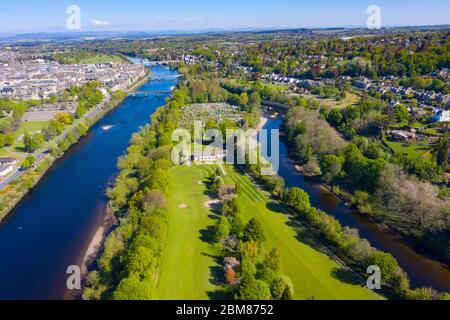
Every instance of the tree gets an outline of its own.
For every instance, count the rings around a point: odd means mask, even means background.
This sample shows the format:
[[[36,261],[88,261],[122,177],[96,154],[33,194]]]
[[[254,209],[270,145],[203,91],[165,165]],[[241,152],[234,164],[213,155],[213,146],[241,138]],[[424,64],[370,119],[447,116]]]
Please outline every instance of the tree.
[[[0,134],[0,148],[4,146],[10,146],[14,144],[14,135],[12,134]]]
[[[324,180],[328,182],[332,181],[334,178],[338,176],[342,169],[342,163],[340,158],[334,155],[326,155],[321,157],[319,162],[321,170],[323,177]]]
[[[272,270],[276,272],[278,272],[280,269],[281,264],[279,250],[276,248],[272,248],[272,250],[268,253],[266,253],[264,263]]]
[[[409,111],[408,110],[404,105],[399,104],[394,107],[394,113],[396,117],[397,122],[399,123],[403,123],[408,122],[410,115]]]
[[[59,122],[65,125],[69,125],[73,123],[73,118],[72,114],[66,112],[62,112],[55,115],[55,119]]]
[[[444,171],[447,170],[448,166],[449,155],[450,143],[450,138],[447,132],[443,138],[442,137],[438,145],[436,152],[436,159],[437,163]]]
[[[239,280],[237,276],[236,272],[231,266],[227,266],[226,268],[225,277],[227,283],[234,286],[234,285],[238,284]]]
[[[217,222],[214,228],[214,239],[217,243],[222,241],[229,236],[231,227],[229,222],[227,218],[223,216],[221,216]]]
[[[165,197],[163,193],[157,190],[151,190],[146,194],[142,200],[142,209],[147,212],[150,212],[156,210],[163,210],[167,209],[167,203]]]
[[[114,292],[112,296],[112,300],[152,300],[154,297],[154,288],[151,280],[147,279],[141,282],[137,277],[131,276],[130,278],[126,278],[121,280],[117,288]]]
[[[155,239],[162,240],[165,238],[166,234],[166,225],[162,219],[160,217],[152,215],[145,215],[141,220],[139,226],[139,232],[143,233],[155,238]]]
[[[32,153],[38,149],[42,144],[44,142],[44,138],[42,134],[38,133],[37,133],[32,136],[31,136],[27,133],[26,133],[23,140],[25,149],[27,152]]]
[[[28,169],[31,168],[35,161],[35,157],[32,156],[28,156],[22,163],[21,167],[24,169]]]
[[[82,118],[87,111],[85,107],[84,106],[80,104],[76,109],[76,116],[78,119]]]
[[[243,92],[240,96],[240,105],[244,107],[246,107],[248,105],[249,101],[249,97],[247,93],[245,92]]]
[[[276,300],[293,300],[294,292],[294,287],[290,278],[284,275],[279,275],[272,281],[270,289],[271,291],[272,297]]]
[[[248,105],[250,113],[251,112],[257,110],[261,107],[261,98],[258,92],[254,92],[250,94]]]
[[[283,198],[283,202],[288,205],[295,208],[296,209],[300,212],[303,213],[307,211],[311,207],[309,195],[304,191],[300,188],[294,187],[295,188],[288,189],[285,194]]]
[[[244,301],[253,300],[267,300],[271,298],[270,290],[268,286],[265,282],[258,280],[250,279],[243,282],[239,287],[238,291],[235,296],[235,300],[246,300]]]
[[[130,251],[126,257],[125,270],[128,276],[133,276],[143,280],[146,278],[150,278],[157,264],[154,253],[151,249],[142,246],[138,246],[138,247]]]
[[[375,251],[370,258],[370,264],[377,266],[380,268],[382,278],[382,282],[387,283],[391,283],[392,280],[397,272],[399,268],[398,264],[394,257],[390,254],[379,251]]]
[[[243,236],[243,240],[247,242],[250,241],[254,241],[260,244],[266,240],[264,239],[266,239],[264,234],[263,229],[259,221],[254,218],[252,218],[245,227],[244,230]]]

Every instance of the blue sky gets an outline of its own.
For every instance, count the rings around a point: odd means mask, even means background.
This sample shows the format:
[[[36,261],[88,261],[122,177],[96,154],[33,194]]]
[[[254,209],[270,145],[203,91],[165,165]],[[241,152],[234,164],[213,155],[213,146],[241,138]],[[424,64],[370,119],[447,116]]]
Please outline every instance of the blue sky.
[[[67,17],[66,10],[69,5],[78,5],[81,10],[82,31],[102,30],[123,31],[195,30],[200,30],[213,28],[226,29],[274,28],[285,27],[315,27],[360,26],[365,25],[367,18],[366,10],[369,5],[375,4],[381,8],[383,26],[450,24],[450,0],[442,0],[311,0],[307,1],[299,0],[224,0],[220,1],[212,0],[144,0],[110,1],[104,0],[0,0],[0,33],[25,32],[40,32],[65,31]]]

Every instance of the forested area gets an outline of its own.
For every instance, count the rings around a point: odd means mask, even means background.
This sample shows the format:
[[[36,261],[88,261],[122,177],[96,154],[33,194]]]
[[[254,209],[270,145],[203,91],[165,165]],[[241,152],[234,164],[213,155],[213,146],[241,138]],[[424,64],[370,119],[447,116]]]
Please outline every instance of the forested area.
[[[378,220],[386,223],[403,234],[416,240],[435,254],[448,261],[450,255],[447,235],[450,229],[449,206],[447,202],[439,198],[439,189],[433,182],[441,169],[429,160],[421,159],[414,162],[391,154],[376,140],[372,140],[356,134],[356,128],[360,130],[377,123],[377,118],[380,114],[380,106],[366,101],[355,108],[349,108],[343,111],[333,110],[327,115],[322,115],[318,110],[310,110],[300,107],[293,108],[288,114],[285,126],[289,132],[289,139],[292,150],[298,158],[313,175],[320,175],[325,183],[331,184],[336,192],[349,198],[360,210]],[[341,130],[350,142],[346,142],[335,129],[330,126],[325,119]],[[325,132],[334,132],[329,136]],[[322,145],[328,146],[325,150]],[[347,128],[354,129],[349,132]]]

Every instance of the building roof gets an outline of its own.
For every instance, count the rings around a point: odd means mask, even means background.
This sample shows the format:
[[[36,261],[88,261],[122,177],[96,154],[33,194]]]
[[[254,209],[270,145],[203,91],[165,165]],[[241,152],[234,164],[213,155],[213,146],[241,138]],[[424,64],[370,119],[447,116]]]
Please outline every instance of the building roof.
[[[12,163],[17,161],[17,159],[15,158],[0,158],[0,163],[4,163],[2,164],[8,163]]]

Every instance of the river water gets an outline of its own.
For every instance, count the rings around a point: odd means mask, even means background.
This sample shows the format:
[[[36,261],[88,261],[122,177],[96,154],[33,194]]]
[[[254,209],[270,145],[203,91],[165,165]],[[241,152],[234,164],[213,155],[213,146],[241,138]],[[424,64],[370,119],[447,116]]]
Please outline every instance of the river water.
[[[398,237],[387,231],[382,229],[376,224],[365,218],[355,210],[349,208],[333,194],[321,186],[320,184],[309,181],[304,177],[295,169],[294,164],[288,157],[288,153],[287,146],[280,140],[280,166],[278,174],[285,179],[286,187],[299,187],[305,190],[310,196],[312,205],[337,218],[343,226],[347,226],[358,229],[361,237],[367,239],[376,248],[390,253],[398,260],[399,264],[408,274],[412,288],[431,286],[438,290],[450,292],[450,268],[444,264],[430,258],[416,251],[406,244]],[[279,129],[283,120],[279,118],[270,118],[263,129]]]
[[[81,265],[87,248],[94,234],[103,221],[105,214],[106,202],[105,191],[109,183],[113,181],[118,172],[116,165],[119,157],[125,153],[133,133],[148,122],[150,117],[158,107],[163,106],[168,95],[128,97],[123,103],[93,126],[88,135],[77,144],[53,166],[37,186],[20,204],[0,226],[0,299],[51,299],[74,298],[74,293],[66,291],[67,267],[71,265]],[[144,91],[167,91],[176,84],[175,80],[149,82],[140,89]],[[175,76],[176,72],[164,67],[153,67],[152,72],[155,77]]]

